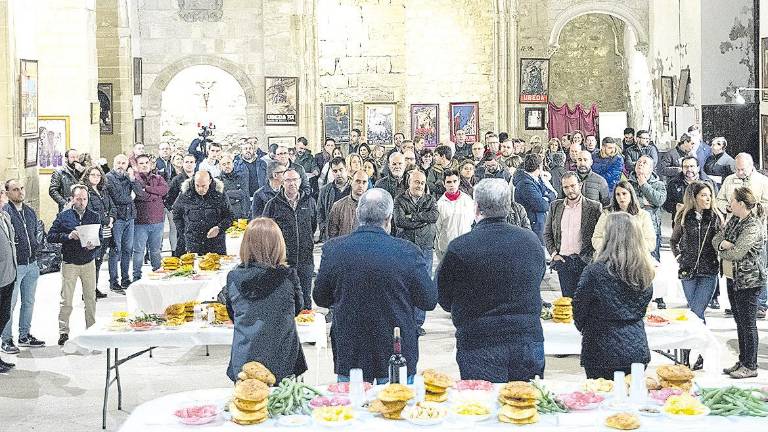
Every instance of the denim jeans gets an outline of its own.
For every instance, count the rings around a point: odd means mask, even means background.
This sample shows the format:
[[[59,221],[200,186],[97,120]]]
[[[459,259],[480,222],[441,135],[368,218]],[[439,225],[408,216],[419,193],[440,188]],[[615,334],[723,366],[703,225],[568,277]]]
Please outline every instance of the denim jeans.
[[[695,313],[700,319],[705,320],[704,313],[713,296],[716,287],[718,283],[718,275],[696,275],[689,279],[683,279],[681,280],[685,296],[691,311]]]
[[[133,250],[134,230],[134,219],[115,219],[113,226],[113,235],[109,253],[109,269],[110,285],[118,285],[118,262],[120,265],[120,277],[123,285],[127,285],[129,278],[130,264]]]
[[[27,265],[19,265],[17,268],[17,277],[13,289],[11,300],[11,308],[10,317],[2,332],[2,342],[8,342],[13,340],[12,326],[13,322],[13,313],[17,300],[21,294],[21,303],[19,321],[19,331],[18,335],[20,339],[25,338],[29,336],[34,306],[37,283],[40,273],[37,262],[34,261]]]
[[[758,365],[757,360],[759,338],[756,320],[757,320],[758,297],[761,289],[757,288],[734,290],[735,284],[732,279],[727,279],[727,292],[734,319],[736,323],[739,349],[739,362],[744,366],[750,369],[757,369]]]
[[[144,261],[145,251],[149,249],[150,260],[153,271],[158,269],[161,265],[161,251],[164,225],[162,222],[155,224],[136,224],[135,227],[133,249],[133,280],[137,280],[141,278],[141,269]]]
[[[304,307],[304,309],[312,309],[312,283],[314,271],[314,263],[301,263],[294,266],[297,272],[297,275],[301,285]]]
[[[388,384],[389,382],[389,377],[384,377],[382,378],[375,378],[373,384],[379,385]],[[337,375],[337,382],[350,382],[350,377],[343,375]],[[409,375],[407,379],[407,384],[413,384],[414,375]]]
[[[433,258],[434,256],[432,247],[428,249],[422,249],[427,266],[428,273],[431,279],[433,276],[432,266],[433,264]],[[422,327],[425,321],[426,317],[426,312],[420,309],[415,307],[415,317],[416,323],[418,327]]]
[[[514,381],[528,381],[537,375],[542,378],[544,377],[545,362],[543,342],[536,342],[520,340],[513,342],[508,342],[487,347],[470,350],[457,349],[456,358],[460,371],[461,380],[476,379],[485,380],[496,383]]]
[[[557,273],[561,289],[562,296],[572,298],[575,292],[582,273],[586,265],[579,255],[576,254],[562,257],[565,261],[552,261],[551,266]]]
[[[768,290],[766,286],[763,286],[759,293],[758,298],[758,306],[763,308],[764,310],[768,304]]]

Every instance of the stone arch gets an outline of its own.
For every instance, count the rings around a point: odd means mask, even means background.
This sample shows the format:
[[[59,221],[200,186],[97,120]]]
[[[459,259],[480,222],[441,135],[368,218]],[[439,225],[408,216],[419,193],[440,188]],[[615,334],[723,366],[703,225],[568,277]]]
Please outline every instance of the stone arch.
[[[648,32],[641,19],[633,12],[628,8],[619,2],[609,1],[592,1],[578,5],[565,9],[555,18],[550,35],[548,43],[549,52],[550,56],[559,48],[559,38],[563,29],[570,21],[579,16],[587,14],[605,14],[613,16],[622,20],[632,29],[637,37],[636,49],[645,55],[647,55],[649,45]]]
[[[146,93],[144,109],[145,113],[144,121],[146,144],[153,145],[158,144],[158,130],[160,126],[160,121],[162,94],[174,77],[181,71],[191,66],[204,65],[217,67],[232,75],[242,88],[244,92],[246,101],[247,127],[248,131],[255,131],[257,126],[256,121],[259,110],[259,100],[255,85],[244,70],[236,63],[218,56],[206,55],[191,55],[180,59],[166,66],[155,78]]]

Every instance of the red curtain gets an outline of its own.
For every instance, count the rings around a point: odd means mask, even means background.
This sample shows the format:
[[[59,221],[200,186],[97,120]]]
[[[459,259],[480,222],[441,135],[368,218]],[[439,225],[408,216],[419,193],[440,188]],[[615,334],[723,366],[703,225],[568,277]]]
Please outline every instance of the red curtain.
[[[581,104],[577,103],[573,111],[568,107],[567,103],[559,107],[551,102],[548,105],[548,134],[549,138],[555,137],[559,138],[563,135],[578,129],[587,135],[592,134],[599,135],[599,114],[597,106],[594,102],[589,110],[585,110]]]

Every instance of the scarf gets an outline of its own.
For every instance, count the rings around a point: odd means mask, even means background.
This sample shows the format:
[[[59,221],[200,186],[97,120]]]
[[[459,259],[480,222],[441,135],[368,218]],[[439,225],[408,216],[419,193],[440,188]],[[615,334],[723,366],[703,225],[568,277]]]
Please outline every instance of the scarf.
[[[445,195],[448,200],[452,202],[457,200],[460,196],[461,195],[461,191],[459,190],[457,190],[457,192],[452,194],[448,192],[445,192]]]

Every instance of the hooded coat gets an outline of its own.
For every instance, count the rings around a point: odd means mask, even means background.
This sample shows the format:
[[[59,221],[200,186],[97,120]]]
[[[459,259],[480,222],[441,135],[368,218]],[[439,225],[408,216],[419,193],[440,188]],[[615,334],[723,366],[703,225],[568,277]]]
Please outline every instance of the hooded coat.
[[[194,188],[193,177],[182,183],[181,192],[173,206],[173,216],[179,235],[179,240],[183,240],[183,248],[179,245],[179,250],[201,254],[211,252],[218,253],[223,255],[227,253],[225,237],[226,229],[230,227],[234,219],[234,215],[226,196],[223,191],[224,187],[220,180],[214,178],[205,196],[200,196]],[[213,238],[207,238],[208,231],[215,226],[219,226],[219,234]]]

